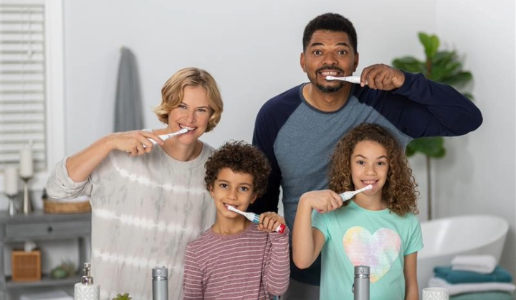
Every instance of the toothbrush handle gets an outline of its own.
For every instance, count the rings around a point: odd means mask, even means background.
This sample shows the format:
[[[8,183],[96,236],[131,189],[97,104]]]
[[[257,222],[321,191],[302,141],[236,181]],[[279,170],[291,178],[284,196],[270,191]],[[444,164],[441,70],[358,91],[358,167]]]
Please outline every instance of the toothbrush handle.
[[[172,133],[160,135],[158,136],[164,141],[165,141],[172,137],[184,133],[180,131]],[[147,139],[153,144],[156,145],[157,143],[156,141],[150,138]],[[147,148],[145,147],[147,146],[143,145],[144,148]]]
[[[340,195],[344,202],[345,201],[346,201],[352,198],[353,198],[353,197],[356,193],[353,191],[349,191],[347,192],[341,193]]]
[[[280,224],[275,230],[276,232],[280,233],[280,234],[284,232],[286,227],[284,224]]]
[[[253,223],[260,224],[259,215],[252,213],[248,213],[252,216],[251,217],[247,219],[251,220]],[[279,233],[283,233],[285,229],[286,228],[284,224],[281,224],[274,230]]]

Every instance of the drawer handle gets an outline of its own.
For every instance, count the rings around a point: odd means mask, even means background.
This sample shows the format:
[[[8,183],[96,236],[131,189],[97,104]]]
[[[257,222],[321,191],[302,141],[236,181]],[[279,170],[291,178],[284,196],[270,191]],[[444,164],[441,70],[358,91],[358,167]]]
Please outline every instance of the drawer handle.
[[[53,230],[53,229],[50,225],[47,230],[48,232],[52,232]]]

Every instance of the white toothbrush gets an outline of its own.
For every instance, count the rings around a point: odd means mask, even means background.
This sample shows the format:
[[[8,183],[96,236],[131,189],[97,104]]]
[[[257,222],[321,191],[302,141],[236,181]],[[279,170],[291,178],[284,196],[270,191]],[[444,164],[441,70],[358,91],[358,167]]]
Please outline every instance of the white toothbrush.
[[[259,215],[249,212],[244,212],[235,208],[235,207],[228,205],[227,204],[227,208],[232,211],[242,215],[246,217],[246,218],[254,223],[258,224],[260,223],[259,216]],[[281,224],[274,230],[279,233],[283,233],[285,229],[285,225],[283,224]]]
[[[353,76],[339,77],[330,76],[326,76],[326,80],[336,80],[349,82],[357,84],[360,84],[360,76],[354,75]]]
[[[188,129],[186,128],[184,128],[176,132],[167,134],[159,135],[160,138],[164,141],[165,141],[170,138],[174,136],[182,134],[188,132]],[[157,143],[155,140],[148,138],[150,142],[156,145]],[[147,146],[143,145],[144,148],[147,148],[145,147]]]
[[[368,185],[358,190],[352,191],[348,191],[340,194],[340,195],[344,202],[345,201],[350,200],[355,195],[361,192],[372,189],[373,186],[372,185]]]

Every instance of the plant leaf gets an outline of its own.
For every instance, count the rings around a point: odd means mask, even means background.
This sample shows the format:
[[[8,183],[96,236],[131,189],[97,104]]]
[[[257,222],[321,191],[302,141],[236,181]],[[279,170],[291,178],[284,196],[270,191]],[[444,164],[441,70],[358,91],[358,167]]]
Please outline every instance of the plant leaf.
[[[405,151],[405,153],[407,157],[411,157],[417,153],[417,151],[415,147],[413,146],[413,142],[416,140],[413,140],[407,144]]]
[[[424,137],[422,138],[418,138],[413,140],[409,143],[411,150],[409,151],[414,151],[414,153],[420,152],[431,157],[435,158],[439,158],[443,157],[445,153],[444,144],[444,139],[441,137]],[[407,153],[407,148],[406,151]]]
[[[432,63],[433,65],[446,64],[450,62],[451,61],[456,60],[456,52],[454,51],[449,51],[443,50],[445,51],[438,51],[432,59]]]
[[[452,76],[445,78],[443,78],[441,82],[449,85],[456,86],[460,86],[464,85],[470,81],[471,81],[473,77],[471,72],[467,71],[462,71]]]
[[[451,61],[446,64],[434,64],[432,70],[430,78],[431,79],[438,82],[443,82],[445,79],[453,77],[459,72],[462,66],[461,62],[455,61]]]
[[[398,59],[394,59],[392,63],[395,68],[401,69],[408,72],[415,73],[426,73],[426,71],[424,62],[420,61],[413,57],[409,56],[408,56],[403,57]]]
[[[463,94],[463,95],[471,100],[474,100],[474,96],[470,93],[466,93],[468,92],[464,93]]]
[[[425,33],[421,32],[419,34],[419,39],[420,41],[423,45],[425,52],[425,53],[427,60],[432,60],[432,59],[435,55],[437,52],[440,43],[438,37],[435,35],[429,35]]]

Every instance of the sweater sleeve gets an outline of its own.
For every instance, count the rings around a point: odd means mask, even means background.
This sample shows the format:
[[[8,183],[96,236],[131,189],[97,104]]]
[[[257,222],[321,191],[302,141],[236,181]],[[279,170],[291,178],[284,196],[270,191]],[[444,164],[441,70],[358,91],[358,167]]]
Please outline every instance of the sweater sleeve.
[[[65,158],[57,164],[51,172],[49,177],[47,181],[46,188],[47,194],[51,197],[55,199],[66,199],[73,198],[77,197],[81,195],[91,195],[91,183],[89,179],[85,181],[81,182],[75,182],[69,177],[68,172],[66,168],[66,164],[67,158]]]
[[[422,74],[414,74],[405,72],[405,82],[399,89],[392,91],[384,91],[372,90],[367,87],[356,89],[356,96],[363,102],[370,105],[393,124],[401,131],[413,138],[433,136],[456,136],[463,135],[476,129],[480,126],[483,120],[480,110],[467,98],[450,86],[426,79]]]
[[[184,276],[183,283],[184,299],[203,299],[203,293],[202,286],[203,274],[195,254],[192,248],[191,244],[188,244],[186,252],[184,262]]]
[[[269,233],[269,243],[271,244],[268,251],[265,264],[264,282],[267,292],[273,295],[282,295],[287,291],[289,283],[290,273],[289,235],[289,231],[287,227],[283,233]]]
[[[271,172],[268,179],[267,191],[251,205],[247,210],[259,214],[269,211],[278,212],[278,207],[280,191],[280,186],[282,178],[281,171],[275,156],[274,147],[274,141],[277,135],[277,132],[271,124],[273,124],[272,120],[268,120],[271,115],[267,113],[268,107],[264,106],[258,114],[256,119],[252,143],[264,153],[268,160],[271,166]]]

